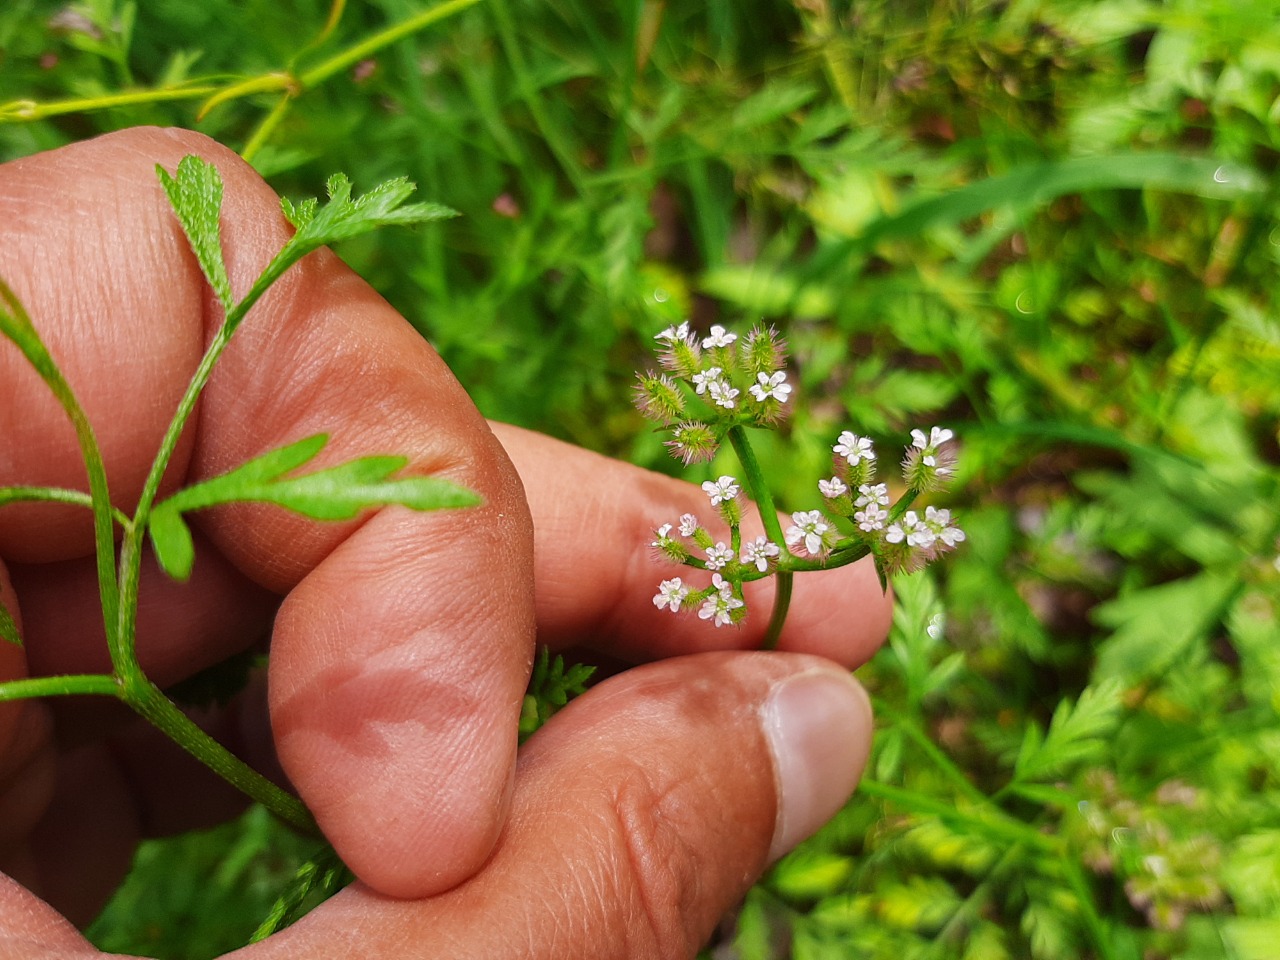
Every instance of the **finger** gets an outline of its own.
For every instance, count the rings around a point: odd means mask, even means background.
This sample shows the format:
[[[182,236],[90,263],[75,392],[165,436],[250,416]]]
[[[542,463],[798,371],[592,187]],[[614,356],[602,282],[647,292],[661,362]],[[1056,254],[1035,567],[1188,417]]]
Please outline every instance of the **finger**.
[[[303,956],[338,957],[357,943],[363,956],[586,960],[590,958],[691,958],[768,862],[809,834],[836,811],[851,792],[867,756],[871,719],[866,697],[848,674],[817,658],[779,654],[703,654],[639,668],[597,687],[560,714],[531,741],[520,762],[511,821],[494,856],[479,875],[448,894],[420,903],[391,902],[358,885],[338,895],[298,924],[241,955],[247,960]]]
[[[152,681],[165,688],[250,647],[267,635],[280,598],[249,580],[208,543],[199,531],[194,531],[197,559],[188,582],[178,583],[164,574],[149,553],[144,557],[139,591],[137,647],[140,663]],[[34,676],[111,671],[101,613],[96,564],[88,557],[44,564],[12,564],[12,577],[27,619],[26,643],[29,670]]]
[[[367,454],[402,454],[410,458],[408,473],[450,477],[484,497],[484,507],[419,515],[389,508],[361,522],[325,526],[261,506],[209,511],[196,520],[213,543],[250,580],[275,591],[292,591],[277,616],[272,655],[272,711],[282,762],[323,828],[355,872],[379,888],[396,895],[422,895],[458,883],[487,856],[501,824],[513,770],[519,700],[532,656],[531,533],[518,479],[496,441],[432,349],[385,303],[333,256],[319,251],[298,265],[261,301],[231,345],[204,395],[189,447],[178,451],[173,472],[195,481],[315,432],[333,436],[315,467]],[[56,281],[29,276],[19,292],[32,298],[52,328],[68,329],[56,355],[70,366],[76,388],[106,447],[120,458],[151,456],[155,430],[116,434],[121,403],[143,396],[169,414],[170,392],[154,389],[155,377],[184,382],[220,315],[174,225],[152,167],[173,169],[184,154],[199,153],[217,165],[226,186],[221,220],[224,247],[233,289],[243,292],[291,233],[275,195],[233,154],[194,133],[131,130],[21,162],[18,172],[0,178],[0,208],[19,216],[18,237],[57,251],[64,242],[77,250],[96,286],[93,299],[55,296]],[[133,340],[95,332],[91,362],[77,353],[84,345],[84,329],[101,322],[100,303],[115,303],[113,283],[127,277],[132,299],[152,308],[141,316],[176,343],[148,354],[149,362],[139,371],[122,349],[140,349]],[[114,488],[129,494],[132,464],[109,460]],[[32,536],[32,510],[0,529],[0,551],[6,534]],[[77,203],[74,232],[66,224],[71,208],[58,209],[63,183]],[[106,369],[118,384],[106,391],[101,384]],[[41,223],[63,224],[51,239]],[[165,367],[149,363],[156,351],[165,354]],[[56,547],[66,553],[72,531]]]
[[[678,568],[654,561],[650,548],[655,529],[687,512],[706,518],[712,513],[705,494],[694,485],[628,465],[520,428],[494,423],[494,430],[520,472],[534,519],[536,570],[536,610],[541,640],[562,647],[584,645],[636,662],[704,650],[759,647],[774,599],[773,577],[745,585],[749,616],[737,629],[716,629],[703,620],[659,610],[651,603],[659,581]],[[851,667],[867,660],[887,634],[892,608],[868,559],[839,569],[796,576],[788,619],[779,643],[779,648],[818,654]],[[744,519],[744,537],[763,532],[755,514]],[[572,478],[572,492],[566,491],[566,478]]]

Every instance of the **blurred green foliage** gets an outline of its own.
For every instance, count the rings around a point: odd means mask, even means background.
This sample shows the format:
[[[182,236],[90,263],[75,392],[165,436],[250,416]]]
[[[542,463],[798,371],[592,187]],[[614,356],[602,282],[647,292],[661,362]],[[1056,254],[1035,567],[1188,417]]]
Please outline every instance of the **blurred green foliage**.
[[[911,427],[944,422],[965,441],[957,507],[969,541],[942,571],[901,583],[893,637],[862,675],[879,703],[880,731],[865,787],[833,824],[767,875],[713,949],[722,958],[1265,958],[1280,944],[1280,324],[1277,320],[1280,10],[1272,0],[871,0],[669,4],[663,0],[482,0],[375,51],[304,89],[231,96],[198,117],[201,102],[251,77],[307,70],[426,9],[414,0],[353,2],[326,36],[323,5],[281,1],[13,2],[0,16],[0,160],[141,122],[193,126],[242,149],[282,194],[310,197],[339,169],[363,188],[399,175],[464,216],[440,228],[376,234],[339,250],[439,348],[484,412],[670,472],[675,468],[627,402],[653,332],[687,315],[698,325],[767,319],[790,339],[804,407],[781,437],[762,437],[759,452],[788,509],[807,509],[835,433],[847,427],[897,447]],[[202,925],[189,925],[180,904],[163,921],[127,887],[93,931],[104,946],[195,958],[225,947],[222,932],[256,926],[201,877]],[[164,923],[183,929],[183,945],[147,938]],[[102,105],[120,91],[140,91],[135,104]],[[131,883],[147,877],[148,846]]]

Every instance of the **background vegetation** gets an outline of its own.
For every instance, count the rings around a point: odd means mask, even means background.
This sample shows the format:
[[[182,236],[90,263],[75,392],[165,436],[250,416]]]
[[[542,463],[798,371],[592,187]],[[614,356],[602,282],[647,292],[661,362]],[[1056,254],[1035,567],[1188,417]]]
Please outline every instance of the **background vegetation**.
[[[665,471],[675,468],[629,405],[630,379],[658,328],[688,315],[698,325],[767,319],[788,336],[805,406],[766,465],[786,506],[807,509],[832,436],[850,427],[896,449],[912,426],[945,423],[965,441],[956,507],[970,540],[937,574],[903,582],[892,642],[861,674],[879,703],[879,736],[866,784],[833,825],[765,877],[707,952],[717,958],[1274,958],[1280,951],[1280,323],[1276,318],[1280,7],[1272,0],[763,0],[669,5],[665,0],[453,0],[433,9],[412,0],[374,0],[337,7],[286,0],[13,2],[0,11],[0,160],[141,122],[194,126],[245,152],[282,194],[310,197],[339,169],[363,188],[401,174],[465,216],[439,229],[381,233],[339,251],[436,344],[484,412]],[[256,812],[222,832],[143,847],[133,876],[91,932],[104,948],[203,958],[244,941],[307,849]]]

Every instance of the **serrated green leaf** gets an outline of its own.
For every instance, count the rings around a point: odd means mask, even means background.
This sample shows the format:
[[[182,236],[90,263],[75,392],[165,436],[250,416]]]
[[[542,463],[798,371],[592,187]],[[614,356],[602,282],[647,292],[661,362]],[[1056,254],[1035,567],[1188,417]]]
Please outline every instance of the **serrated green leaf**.
[[[584,664],[574,664],[567,668],[563,657],[559,655],[552,659],[548,648],[544,646],[539,649],[524,698],[519,726],[519,738],[522,743],[543,725],[573,698],[585,692],[587,683],[595,671],[596,667]]]
[[[2,601],[0,601],[0,639],[18,646],[22,646],[22,640],[15,621]]]
[[[171,176],[162,166],[157,165],[156,170],[165,191],[203,273],[225,311],[230,312],[234,301],[221,247],[220,234],[220,213],[223,194],[223,183],[217,169],[211,164],[193,155],[187,155],[179,162],[175,176]]]
[[[354,237],[381,226],[418,224],[457,216],[458,212],[436,203],[405,204],[416,188],[414,184],[402,177],[386,181],[356,199],[351,198],[352,184],[344,174],[334,174],[327,182],[328,202],[320,206],[310,199],[290,208],[298,219],[298,231],[289,246],[297,245],[308,250]]]
[[[272,503],[317,520],[351,520],[363,510],[396,503],[419,511],[473,506],[483,502],[479,496],[447,480],[433,477],[394,477],[409,462],[405,457],[375,456],[361,458],[300,476],[284,476],[312,460],[328,443],[328,436],[320,433],[262,455],[222,475],[184,489],[158,504],[151,513],[150,528],[163,567],[181,580],[190,572],[191,558],[182,537],[190,537],[179,514],[231,502],[257,502]]]
[[[152,512],[148,528],[158,563],[171,578],[184,582],[189,578],[194,562],[194,544],[189,528],[177,509],[159,507]]]
[[[288,197],[281,197],[281,204],[282,211],[288,220],[296,229],[300,229],[312,220],[318,207],[318,199],[310,198],[295,204]]]
[[[1043,780],[1060,776],[1072,767],[1094,757],[1106,748],[1106,742],[1119,723],[1124,685],[1119,679],[1112,678],[1084,688],[1074,705],[1065,699],[1057,706],[1042,743],[1032,745],[1034,726],[1030,728],[1015,766],[1015,781]]]

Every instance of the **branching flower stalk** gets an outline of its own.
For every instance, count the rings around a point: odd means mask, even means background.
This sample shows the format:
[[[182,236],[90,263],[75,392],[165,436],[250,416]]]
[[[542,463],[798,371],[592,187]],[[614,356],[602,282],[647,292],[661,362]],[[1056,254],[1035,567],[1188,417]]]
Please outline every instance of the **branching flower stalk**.
[[[659,370],[638,373],[635,400],[640,412],[670,433],[667,449],[686,464],[711,461],[727,438],[742,467],[742,479],[727,474],[701,484],[714,511],[729,530],[728,540],[717,539],[694,513],[657,527],[652,546],[660,560],[712,573],[710,585],[698,587],[679,576],[662,580],[652,602],[674,613],[693,610],[717,627],[739,624],[748,613],[743,584],[775,576],[775,600],[763,643],[775,647],[788,611],[794,574],[839,567],[871,555],[883,588],[894,574],[914,572],[958,546],[966,537],[947,509],[928,505],[922,513],[913,508],[921,495],[943,489],[955,475],[956,445],[951,429],[913,430],[902,464],[903,491],[892,504],[888,484],[876,481],[877,456],[871,439],[843,430],[832,447],[833,475],[816,482],[822,508],[793,512],[785,532],[748,435],[748,428],[775,428],[789,411],[792,388],[786,377],[786,344],[772,327],[756,326],[742,338],[718,325],[699,338],[685,322],[657,333]],[[743,490],[756,505],[765,533],[743,543]]]
[[[418,224],[454,215],[439,204],[405,203],[415,188],[404,179],[390,181],[353,200],[349,181],[340,175],[329,179],[329,202],[283,203],[284,212],[297,231],[241,298],[234,296],[221,250],[220,217],[223,184],[215,167],[191,155],[181,160],[174,175],[159,167],[156,171],[203,273],[223,310],[224,320],[188,384],[160,444],[132,517],[112,506],[102,454],[89,421],[16,294],[0,280],[0,334],[14,342],[57,399],[74,426],[88,478],[88,491],[26,486],[0,487],[0,507],[17,502],[54,502],[90,508],[93,514],[98,578],[112,673],[27,678],[0,683],[0,703],[37,696],[92,694],[112,696],[129,706],[220,776],[297,828],[316,833],[315,821],[300,800],[275,785],[212,739],[147,677],[137,657],[136,634],[141,567],[146,538],[150,539],[161,569],[176,580],[187,580],[195,560],[193,536],[183,514],[226,503],[251,501],[275,504],[317,520],[347,520],[365,510],[395,503],[420,510],[469,506],[481,502],[474,494],[438,477],[396,477],[408,458],[374,455],[301,475],[296,472],[324,449],[328,435],[307,437],[157,501],[161,480],[202,392],[228,343],[263,294],[294,264],[319,247],[391,224]],[[0,638],[21,643],[14,617],[0,603]],[[116,560],[117,526],[121,543]]]

